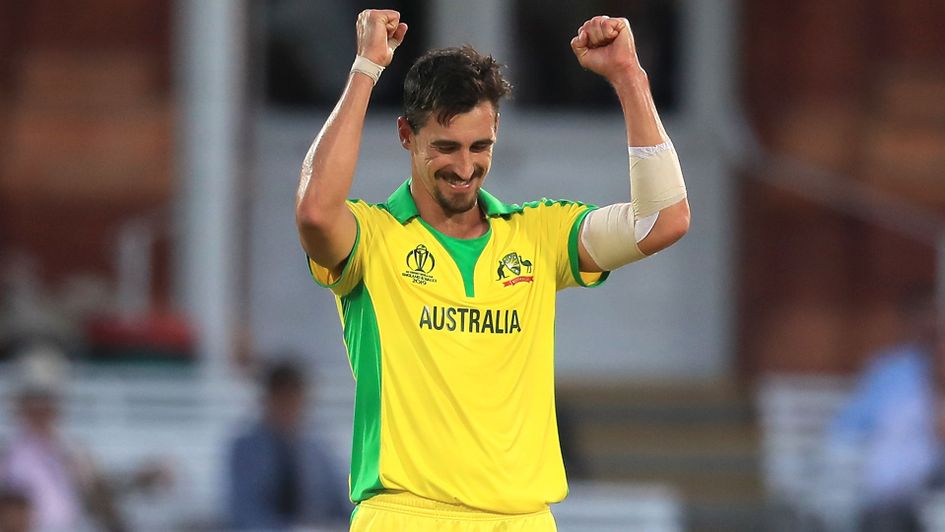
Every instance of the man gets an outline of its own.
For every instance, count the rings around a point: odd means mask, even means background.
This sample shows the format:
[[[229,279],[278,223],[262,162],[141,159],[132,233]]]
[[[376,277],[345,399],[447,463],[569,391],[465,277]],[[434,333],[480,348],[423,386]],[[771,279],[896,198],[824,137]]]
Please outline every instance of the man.
[[[28,532],[33,528],[31,524],[31,504],[28,496],[20,490],[0,485],[0,532]]]
[[[130,526],[120,508],[120,496],[135,490],[146,490],[173,482],[171,472],[161,464],[145,465],[126,477],[109,477],[98,465],[89,450],[61,432],[59,411],[68,372],[67,361],[58,348],[40,343],[23,348],[20,356],[15,397],[18,426],[11,441],[0,449],[0,486],[26,497],[31,525],[36,530],[96,530],[119,531],[128,530]]]
[[[305,434],[303,425],[306,399],[306,384],[303,372],[292,363],[279,362],[268,370],[263,381],[264,393],[262,418],[233,441],[229,456],[229,484],[228,511],[230,526],[239,530],[287,530],[302,526],[330,525],[345,522],[352,508],[344,496],[345,484],[335,470],[329,454],[315,441]]]
[[[688,230],[689,210],[678,160],[660,124],[627,21],[600,16],[584,23],[570,44],[581,66],[605,77],[615,87],[624,112],[631,155],[633,200],[595,210],[580,203],[547,200],[521,205],[506,205],[481,188],[490,167],[499,124],[498,101],[510,91],[494,60],[469,48],[434,50],[416,60],[404,84],[404,115],[396,121],[401,142],[411,156],[411,176],[381,205],[346,200],[355,168],[366,111],[372,88],[408,29],[396,11],[368,10],[357,18],[357,55],[343,95],[309,151],[302,168],[296,211],[300,237],[315,281],[330,288],[338,298],[346,345],[356,381],[351,497],[357,504],[351,530],[443,530],[448,521],[453,530],[556,530],[548,505],[564,499],[567,489],[556,428],[553,387],[554,292],[569,286],[594,286],[604,281],[610,270],[656,252],[676,242]]]
[[[900,532],[921,530],[918,507],[943,465],[941,396],[943,360],[941,325],[932,287],[918,287],[904,292],[897,308],[907,331],[904,340],[875,354],[864,368],[853,393],[828,429],[828,452],[852,451],[862,456],[862,468],[857,490],[861,512],[859,530],[865,531]]]

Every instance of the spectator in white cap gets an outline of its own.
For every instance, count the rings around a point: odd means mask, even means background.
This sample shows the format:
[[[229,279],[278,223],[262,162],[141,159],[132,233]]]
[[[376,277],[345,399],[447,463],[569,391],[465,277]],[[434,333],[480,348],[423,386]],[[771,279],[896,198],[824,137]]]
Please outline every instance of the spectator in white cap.
[[[61,350],[49,344],[35,344],[21,350],[17,359],[18,385],[14,399],[18,427],[9,445],[0,450],[0,485],[26,498],[30,509],[31,529],[39,532],[96,530],[121,531],[129,529],[115,504],[115,495],[119,493],[118,486],[103,475],[86,449],[63,435],[59,429],[59,405],[68,381],[69,365]],[[145,487],[167,479],[167,472],[158,468],[147,468],[135,473],[127,483],[127,487]]]

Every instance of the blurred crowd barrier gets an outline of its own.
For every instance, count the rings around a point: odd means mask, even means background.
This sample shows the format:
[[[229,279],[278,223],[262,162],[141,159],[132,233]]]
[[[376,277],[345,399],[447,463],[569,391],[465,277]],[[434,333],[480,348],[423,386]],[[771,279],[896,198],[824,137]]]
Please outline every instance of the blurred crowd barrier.
[[[227,446],[240,427],[255,417],[258,397],[251,386],[237,381],[208,383],[178,369],[105,368],[78,366],[58,386],[61,423],[59,430],[63,439],[87,447],[103,469],[113,473],[132,471],[142,464],[159,463],[170,472],[174,483],[165,489],[146,493],[119,494],[121,511],[134,531],[201,530],[226,530],[225,494],[227,490]],[[676,491],[661,483],[641,481],[607,481],[577,480],[572,483],[568,500],[554,508],[561,532],[613,532],[634,529],[656,532],[678,532],[686,528],[685,502]],[[305,426],[328,444],[333,455],[344,456],[350,447],[350,383],[327,383],[320,385]],[[0,410],[0,442],[7,442],[17,432],[14,406],[21,389],[12,362],[0,366],[0,401],[7,406]],[[337,469],[344,470],[342,459]],[[325,532],[335,528],[314,529]]]
[[[762,471],[768,499],[768,522],[772,531],[804,531],[849,532],[875,529],[862,521],[871,509],[865,496],[867,489],[866,460],[870,451],[868,442],[864,445],[838,445],[831,437],[831,429],[836,423],[841,412],[853,397],[856,381],[850,377],[802,374],[770,374],[759,381],[756,394],[762,437],[761,443]],[[913,525],[887,525],[885,529],[891,531],[910,530],[935,532],[945,530],[945,491],[939,470],[931,475],[915,497],[912,505],[915,519]],[[903,455],[898,459],[906,462],[910,457]],[[883,525],[877,525],[876,530],[884,530]]]

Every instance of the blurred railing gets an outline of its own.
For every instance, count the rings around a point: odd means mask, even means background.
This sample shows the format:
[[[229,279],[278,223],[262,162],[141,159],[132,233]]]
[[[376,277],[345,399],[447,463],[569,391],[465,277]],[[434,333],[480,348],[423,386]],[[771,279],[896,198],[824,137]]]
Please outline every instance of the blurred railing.
[[[847,532],[856,530],[862,502],[858,497],[862,487],[862,448],[831,443],[827,433],[830,424],[852,391],[853,380],[849,378],[819,375],[778,374],[766,376],[759,380],[756,396],[762,433],[762,467],[770,501],[769,529],[774,531],[821,530],[828,532]],[[923,531],[945,531],[945,492],[939,487],[931,487],[918,502],[918,518]]]
[[[858,457],[843,450],[833,451],[827,446],[826,429],[848,396],[852,381],[848,378],[819,375],[793,375],[780,374],[765,376],[759,380],[756,392],[759,420],[762,431],[762,470],[771,508],[771,519],[774,530],[845,530],[846,526],[855,522]]]
[[[108,472],[130,471],[142,463],[156,461],[168,465],[176,480],[172,490],[148,496],[133,494],[122,501],[135,530],[162,530],[209,526],[220,530],[226,484],[227,447],[241,424],[254,419],[257,409],[255,392],[250,384],[236,379],[207,383],[199,371],[187,370],[81,366],[66,387],[60,403],[63,436],[89,450]],[[576,482],[571,485],[568,500],[552,508],[561,532],[614,532],[620,530],[646,530],[652,532],[678,532],[683,530],[683,505],[675,492],[663,486],[645,483],[610,483]],[[327,381],[318,385],[310,407],[310,429],[339,459],[339,471],[346,470],[350,441],[353,383]],[[10,368],[3,365],[0,369],[0,405],[13,405],[17,388]],[[12,434],[14,424],[12,408],[0,408],[0,447]]]
[[[684,528],[683,508],[679,495],[665,486],[629,483],[570,482],[568,499],[552,507],[559,532],[624,532],[630,530],[653,532],[681,532]]]
[[[167,464],[175,479],[173,489],[152,497],[130,497],[129,515],[137,530],[166,530],[187,523],[219,524],[226,484],[226,460],[229,443],[241,426],[255,418],[258,407],[253,386],[239,379],[207,382],[199,371],[176,368],[106,367],[80,366],[63,392],[60,402],[61,432],[65,438],[89,450],[108,473],[130,471],[137,465],[154,461]],[[350,445],[350,394],[343,389],[347,383],[325,383],[313,399],[309,425],[338,457],[345,456]],[[9,364],[0,369],[0,445],[10,437],[14,429],[13,408],[17,386]],[[346,467],[339,463],[339,473]]]

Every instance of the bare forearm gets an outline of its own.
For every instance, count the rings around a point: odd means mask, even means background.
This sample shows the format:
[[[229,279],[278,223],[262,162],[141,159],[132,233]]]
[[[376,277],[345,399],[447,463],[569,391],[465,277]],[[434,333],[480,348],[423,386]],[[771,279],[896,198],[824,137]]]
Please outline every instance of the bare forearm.
[[[669,141],[661,122],[651,92],[648,77],[642,69],[628,68],[612,81],[620,102],[625,120],[628,146],[636,147],[653,146]]]
[[[657,252],[679,240],[689,229],[689,212],[684,181],[677,157],[662,126],[652,96],[647,75],[640,66],[628,20],[599,16],[585,22],[570,43],[580,65],[606,78],[617,92],[626,123],[627,142],[630,147],[631,202],[613,204],[592,212],[585,218],[578,248],[581,271],[598,271],[614,269]],[[632,148],[662,145],[656,150],[636,150]]]
[[[358,156],[367,107],[373,85],[372,80],[361,73],[352,73],[341,98],[310,148],[302,166],[296,206],[296,217],[301,243],[308,255],[317,263],[328,268],[335,268],[347,258],[356,237],[357,226],[353,216],[344,204],[349,194]]]
[[[310,148],[302,164],[296,207],[299,218],[321,218],[322,214],[330,214],[344,208],[344,202],[349,194],[358,156],[367,108],[373,84],[367,76],[352,73],[342,96]]]
[[[357,237],[357,223],[352,212],[347,209],[345,202],[349,194],[359,152],[367,109],[371,93],[381,71],[391,62],[395,49],[403,39],[408,26],[401,22],[399,13],[392,10],[365,10],[360,13],[356,25],[358,55],[341,98],[307,153],[301,169],[296,205],[296,220],[303,248],[316,263],[326,268],[335,269],[342,265],[349,255]]]

